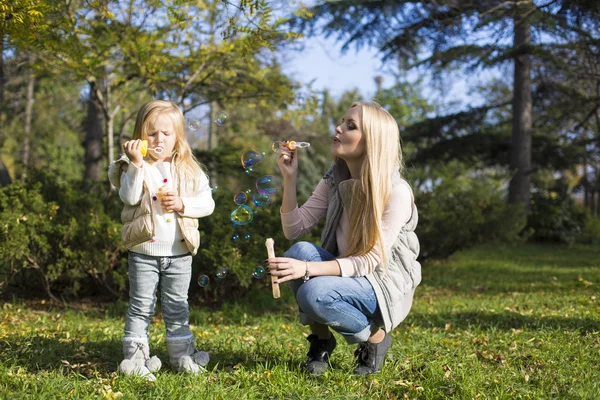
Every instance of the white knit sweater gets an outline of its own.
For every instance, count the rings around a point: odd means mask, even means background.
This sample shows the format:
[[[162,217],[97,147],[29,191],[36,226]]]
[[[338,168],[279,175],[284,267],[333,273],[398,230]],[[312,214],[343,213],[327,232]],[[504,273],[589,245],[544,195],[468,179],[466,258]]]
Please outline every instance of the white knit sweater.
[[[182,232],[176,220],[176,212],[165,212],[158,198],[153,197],[152,208],[154,213],[155,228],[156,236],[151,240],[140,244],[129,249],[134,252],[154,256],[170,256],[186,254],[189,250],[183,240]],[[121,175],[121,186],[119,190],[120,197],[125,204],[133,206],[141,202],[144,180],[152,195],[154,196],[163,185],[172,190],[171,164],[167,162],[160,162],[150,165],[144,161],[141,169],[137,167],[131,162],[127,171]],[[214,210],[215,205],[207,176],[203,173],[198,177],[199,181],[198,189],[193,197],[182,197],[185,211],[177,214],[182,217],[198,218],[210,215]]]

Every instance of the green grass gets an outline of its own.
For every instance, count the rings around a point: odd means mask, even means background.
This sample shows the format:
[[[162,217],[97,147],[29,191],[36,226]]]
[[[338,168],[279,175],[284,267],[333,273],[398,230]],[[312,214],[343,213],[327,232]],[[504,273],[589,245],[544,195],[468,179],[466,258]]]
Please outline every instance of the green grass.
[[[404,323],[392,333],[393,344],[383,371],[371,377],[352,376],[354,348],[340,340],[332,359],[333,369],[322,377],[312,378],[303,373],[301,366],[307,349],[306,332],[296,321],[293,303],[287,290],[283,299],[271,300],[268,294],[227,304],[221,311],[210,312],[194,306],[191,318],[199,346],[211,352],[212,359],[207,373],[192,377],[176,373],[167,365],[158,373],[156,383],[119,376],[115,371],[121,358],[120,340],[126,303],[118,303],[102,308],[81,306],[81,311],[63,311],[39,302],[6,303],[2,306],[0,324],[0,398],[61,399],[107,398],[140,399],[302,399],[471,398],[600,399],[600,246],[575,246],[569,249],[553,245],[529,245],[510,247],[487,245],[457,254],[443,262],[428,262],[423,267],[423,283],[417,290],[413,309]],[[157,316],[151,327],[152,350],[165,362],[167,358],[163,325]]]

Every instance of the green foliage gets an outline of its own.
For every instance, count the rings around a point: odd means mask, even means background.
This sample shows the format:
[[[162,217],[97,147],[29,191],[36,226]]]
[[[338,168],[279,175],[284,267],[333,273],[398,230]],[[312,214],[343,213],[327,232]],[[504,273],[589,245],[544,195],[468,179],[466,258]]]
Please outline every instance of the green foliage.
[[[415,177],[418,182],[419,173],[431,178],[422,182],[415,195],[419,214],[419,224],[416,231],[421,243],[421,256],[425,258],[432,257],[439,258],[448,256],[458,250],[491,240],[504,241],[515,241],[523,227],[523,216],[518,207],[507,205],[504,192],[505,175],[493,171],[483,170],[475,172],[455,161],[446,166],[416,173]]]
[[[571,196],[565,190],[555,189],[554,190],[540,191],[533,194],[531,201],[531,209],[528,218],[528,226],[533,232],[532,239],[542,241],[552,241],[572,245],[575,241],[576,237],[582,232],[586,215],[583,209],[577,206]]]
[[[600,243],[600,216],[595,216],[590,213],[587,213],[585,218],[583,227],[581,235],[577,239],[578,242],[596,244]]]
[[[212,190],[216,206],[212,215],[200,219],[201,244],[198,254],[194,260],[194,283],[199,275],[207,275],[210,279],[210,284],[199,292],[199,297],[206,302],[220,302],[246,294],[255,285],[269,291],[270,281],[266,275],[260,280],[253,279],[253,272],[257,266],[266,267],[265,260],[267,256],[265,241],[269,237],[274,239],[276,255],[281,256],[293,243],[285,238],[282,231],[279,211],[281,204],[281,186],[268,207],[257,208],[252,201],[252,195],[256,193],[255,180],[262,176],[275,173],[274,154],[265,152],[264,160],[256,165],[251,175],[246,175],[240,163],[240,155],[251,148],[242,148],[239,143],[235,142],[220,147],[212,151],[199,153],[197,157],[215,173],[212,177],[216,182],[216,189]],[[243,226],[233,226],[229,216],[237,206],[233,200],[236,193],[250,191],[246,204],[254,210],[254,219],[250,224]],[[227,268],[227,279],[217,279],[215,275],[220,268]],[[319,237],[309,234],[301,240],[317,241]],[[238,239],[232,240],[235,233],[239,235]],[[314,233],[319,234],[319,230],[315,228]],[[249,240],[245,239],[246,234],[250,235]],[[254,149],[261,151],[260,147]]]
[[[3,222],[0,245],[0,270],[4,280],[23,291],[37,286],[31,282],[41,282],[47,295],[53,297],[55,293],[67,297],[78,296],[110,292],[116,296],[125,286],[126,265],[122,261],[121,226],[114,216],[105,212],[106,199],[96,193],[82,192],[71,184],[59,183],[52,175],[37,171],[32,171],[31,178],[24,184],[18,182],[0,189],[0,217]]]

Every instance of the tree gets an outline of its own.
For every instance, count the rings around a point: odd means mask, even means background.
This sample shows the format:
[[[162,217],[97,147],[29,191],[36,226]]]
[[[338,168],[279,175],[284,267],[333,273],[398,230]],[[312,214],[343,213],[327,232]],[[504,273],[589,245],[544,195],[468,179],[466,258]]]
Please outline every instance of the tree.
[[[530,196],[532,118],[532,63],[556,66],[561,52],[584,40],[597,42],[600,5],[596,2],[583,0],[579,1],[494,1],[444,0],[432,2],[380,0],[345,0],[324,2],[310,9],[315,18],[297,22],[310,32],[320,30],[329,35],[334,35],[343,42],[342,51],[352,46],[374,45],[379,48],[385,58],[399,60],[401,68],[420,66],[438,71],[457,66],[472,72],[486,68],[496,68],[510,61],[514,67],[512,98],[512,138],[510,148],[510,167],[513,173],[509,188],[509,200],[528,209]]]

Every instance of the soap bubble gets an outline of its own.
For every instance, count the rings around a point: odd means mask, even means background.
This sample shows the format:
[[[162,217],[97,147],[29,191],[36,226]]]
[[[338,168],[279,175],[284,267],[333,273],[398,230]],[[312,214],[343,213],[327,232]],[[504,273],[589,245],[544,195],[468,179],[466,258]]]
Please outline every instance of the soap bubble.
[[[245,235],[244,238],[245,240],[249,240],[251,236],[249,233]]]
[[[257,279],[259,279],[263,278],[265,274],[265,270],[261,266],[257,266],[254,271],[253,273],[253,277]]]
[[[245,169],[244,173],[246,174],[244,175],[250,176],[250,175],[253,171],[253,169],[254,168],[250,167],[246,169]]]
[[[241,163],[244,169],[245,168],[249,168],[257,164],[262,161],[263,157],[262,154],[254,150],[249,150],[242,155],[241,159]]]
[[[248,188],[244,191],[246,194],[250,194],[252,191],[252,189]]]
[[[195,120],[190,120],[188,125],[189,129],[193,131],[197,131],[201,126],[201,124],[199,120],[193,119]]]
[[[259,193],[265,195],[269,196],[275,194],[277,190],[279,183],[279,179],[274,176],[267,175],[260,178],[256,181],[256,186]]]
[[[225,277],[227,274],[227,269],[223,268],[219,268],[215,274],[216,278],[221,279],[225,278]]]
[[[244,204],[242,204],[232,211],[230,218],[232,222],[236,225],[246,225],[250,223],[254,219],[254,214],[251,208]]]
[[[234,233],[232,236],[232,240],[234,240],[234,241],[238,239],[239,239],[239,235],[238,233]]]
[[[205,275],[202,275],[198,277],[198,285],[202,287],[206,287],[209,283],[210,281],[209,277]]]
[[[245,204],[247,200],[247,196],[246,193],[242,192],[238,192],[234,197],[234,202],[239,205]]]
[[[209,189],[214,192],[215,191],[218,189],[218,185],[215,185]]]
[[[220,126],[222,126],[225,124],[228,117],[228,115],[226,112],[222,111],[220,112],[219,112],[215,121],[216,124]]]
[[[253,202],[255,206],[259,208],[263,208],[271,204],[271,197],[267,195],[259,193],[255,193],[253,196]]]

